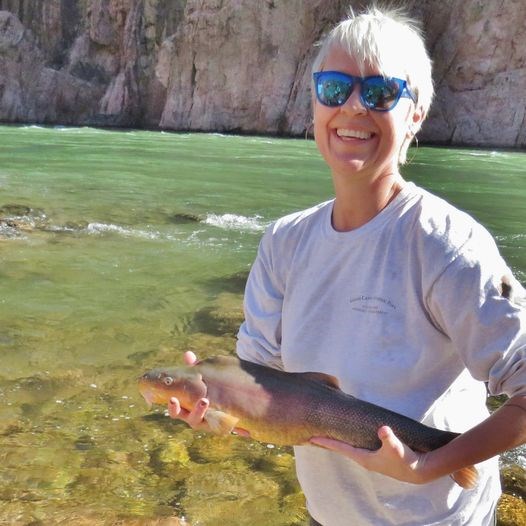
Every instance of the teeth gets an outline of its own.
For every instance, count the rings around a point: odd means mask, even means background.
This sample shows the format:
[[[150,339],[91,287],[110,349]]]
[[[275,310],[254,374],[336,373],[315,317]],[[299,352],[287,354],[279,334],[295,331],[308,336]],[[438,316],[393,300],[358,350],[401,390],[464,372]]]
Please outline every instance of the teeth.
[[[363,131],[346,129],[337,129],[337,135],[340,137],[346,137],[362,139],[369,139],[372,135],[371,133]]]

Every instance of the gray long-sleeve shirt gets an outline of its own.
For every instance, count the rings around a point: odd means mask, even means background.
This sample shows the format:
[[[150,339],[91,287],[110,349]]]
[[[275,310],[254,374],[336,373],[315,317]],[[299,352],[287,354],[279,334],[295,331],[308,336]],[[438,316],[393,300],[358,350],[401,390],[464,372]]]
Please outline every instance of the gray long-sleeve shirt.
[[[248,281],[245,296],[245,321],[239,332],[237,353],[244,359],[291,371],[320,371],[337,377],[343,390],[355,396],[406,415],[436,427],[462,432],[489,416],[485,405],[486,383],[491,393],[526,394],[526,310],[502,295],[502,278],[510,280],[517,294],[524,293],[503,261],[491,236],[479,223],[440,199],[409,183],[381,213],[359,229],[341,233],[331,227],[332,201],[280,219],[265,233]],[[488,525],[500,491],[496,458],[479,466],[480,480],[474,491],[463,490],[447,477],[422,486],[406,484],[366,470],[338,454],[309,446],[295,447],[297,472],[311,513],[324,526],[369,525]]]

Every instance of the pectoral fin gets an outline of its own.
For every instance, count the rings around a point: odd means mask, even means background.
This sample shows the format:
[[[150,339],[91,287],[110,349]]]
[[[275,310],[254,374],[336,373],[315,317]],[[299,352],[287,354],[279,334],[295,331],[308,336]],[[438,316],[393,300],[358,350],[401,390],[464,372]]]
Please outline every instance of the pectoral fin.
[[[230,434],[239,420],[238,418],[218,410],[208,409],[205,416],[205,419],[209,426],[211,431],[219,435],[226,435]]]

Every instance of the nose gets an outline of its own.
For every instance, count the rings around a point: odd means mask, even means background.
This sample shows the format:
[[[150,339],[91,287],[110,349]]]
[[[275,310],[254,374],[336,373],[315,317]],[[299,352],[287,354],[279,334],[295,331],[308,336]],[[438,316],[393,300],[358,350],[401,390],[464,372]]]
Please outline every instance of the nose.
[[[365,114],[369,111],[363,104],[360,96],[361,90],[361,86],[359,85],[355,85],[353,90],[349,97],[341,107],[342,111],[355,115]]]

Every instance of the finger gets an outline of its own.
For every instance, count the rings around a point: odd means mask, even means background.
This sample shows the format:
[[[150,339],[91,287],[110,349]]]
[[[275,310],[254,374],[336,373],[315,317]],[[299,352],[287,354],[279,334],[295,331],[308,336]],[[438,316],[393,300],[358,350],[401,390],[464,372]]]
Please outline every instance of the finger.
[[[382,443],[385,441],[392,441],[395,436],[391,428],[387,426],[381,426],[378,430],[377,434]]]
[[[176,397],[172,397],[169,401],[168,406],[168,413],[171,418],[178,419],[184,419],[188,416],[188,412],[183,409],[180,405],[179,401]]]
[[[387,426],[382,426],[378,431],[378,435],[382,443],[382,445],[379,451],[383,453],[386,457],[396,462],[402,462],[413,471],[418,465],[420,457],[421,456],[412,450],[399,439],[395,434],[392,429]]]
[[[188,424],[192,427],[196,427],[200,425],[203,421],[204,417],[209,406],[209,401],[205,397],[198,402],[190,412],[186,420]]]
[[[169,399],[168,408],[168,412],[170,417],[174,418],[178,418],[179,415],[181,410],[180,404],[177,398],[173,397]]]
[[[403,455],[404,447],[403,443],[398,439],[391,428],[387,426],[381,426],[378,430],[378,436],[382,443],[381,447],[385,449],[389,449]]]
[[[196,361],[197,363],[197,357],[194,352],[190,351],[186,351],[183,356],[183,359],[186,365],[193,365]]]

